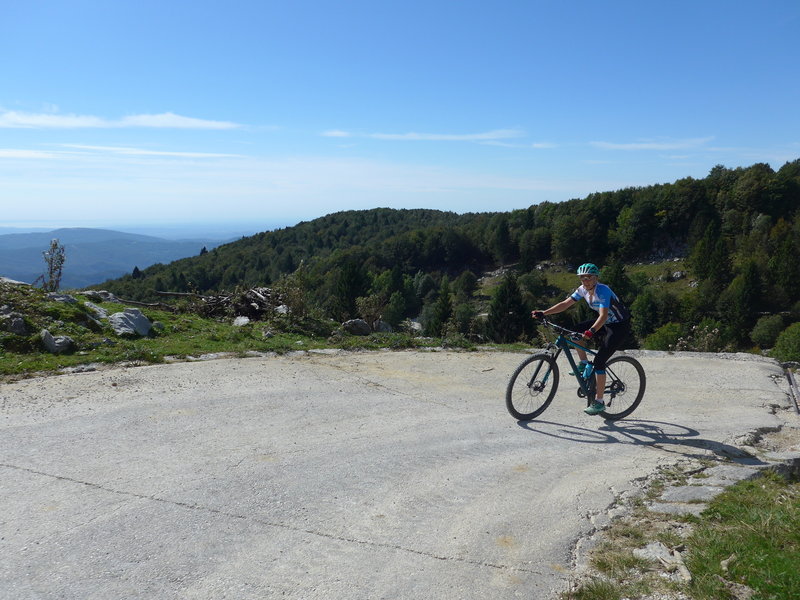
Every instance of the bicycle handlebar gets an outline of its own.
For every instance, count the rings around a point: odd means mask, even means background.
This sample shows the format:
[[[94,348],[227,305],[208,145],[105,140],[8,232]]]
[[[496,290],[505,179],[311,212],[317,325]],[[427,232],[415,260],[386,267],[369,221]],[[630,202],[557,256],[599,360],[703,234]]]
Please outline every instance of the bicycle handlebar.
[[[574,340],[578,340],[582,339],[582,335],[572,330],[563,327],[543,317],[539,320],[542,324]]]

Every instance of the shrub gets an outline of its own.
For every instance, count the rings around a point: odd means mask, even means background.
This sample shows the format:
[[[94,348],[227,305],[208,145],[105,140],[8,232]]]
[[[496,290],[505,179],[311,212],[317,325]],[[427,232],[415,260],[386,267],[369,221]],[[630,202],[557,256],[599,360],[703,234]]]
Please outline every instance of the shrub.
[[[761,317],[757,322],[750,335],[752,341],[757,344],[762,348],[769,348],[773,347],[779,335],[784,328],[783,319],[780,315],[771,315]]]
[[[772,351],[772,355],[776,358],[782,361],[800,361],[800,322],[796,322],[791,325],[782,332],[778,337],[775,346]]]
[[[720,352],[726,350],[729,346],[730,336],[725,333],[726,330],[720,322],[709,319],[704,319],[700,324],[692,327],[687,335],[678,339],[673,349],[677,351],[710,352]]]
[[[650,350],[668,350],[672,349],[676,346],[681,335],[682,328],[680,324],[676,323],[667,323],[659,328],[645,339],[644,344],[644,348]]]
[[[452,330],[456,331],[462,334],[469,334],[472,321],[476,315],[476,310],[471,304],[467,303],[457,304],[453,312],[453,315],[450,322],[452,326]]]

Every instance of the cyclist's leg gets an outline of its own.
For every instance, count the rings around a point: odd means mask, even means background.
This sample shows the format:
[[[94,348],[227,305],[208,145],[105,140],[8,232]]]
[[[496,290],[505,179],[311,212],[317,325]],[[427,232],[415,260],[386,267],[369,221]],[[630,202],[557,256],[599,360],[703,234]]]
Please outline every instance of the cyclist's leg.
[[[594,359],[594,369],[596,380],[596,401],[603,402],[603,397],[606,380],[606,374],[605,369],[607,361],[625,340],[629,334],[630,328],[629,323],[607,323],[601,330],[603,334],[600,342],[601,346]]]

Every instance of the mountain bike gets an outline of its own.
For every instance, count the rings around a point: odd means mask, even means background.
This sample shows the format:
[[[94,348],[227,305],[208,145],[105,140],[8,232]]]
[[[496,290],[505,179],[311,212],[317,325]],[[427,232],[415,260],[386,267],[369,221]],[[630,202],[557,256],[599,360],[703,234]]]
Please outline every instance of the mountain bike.
[[[542,413],[550,404],[556,393],[560,380],[557,359],[563,351],[578,382],[577,397],[586,398],[588,407],[596,397],[596,380],[591,364],[582,372],[572,353],[572,349],[582,349],[590,359],[596,352],[578,343],[583,336],[544,319],[540,323],[558,334],[554,342],[549,343],[540,351],[525,359],[517,368],[509,381],[506,393],[506,406],[511,415],[522,421],[532,420]],[[644,370],[639,362],[630,356],[618,355],[608,359],[606,366],[606,381],[604,393],[605,410],[599,413],[604,419],[617,420],[630,415],[639,405],[645,392],[646,378]]]

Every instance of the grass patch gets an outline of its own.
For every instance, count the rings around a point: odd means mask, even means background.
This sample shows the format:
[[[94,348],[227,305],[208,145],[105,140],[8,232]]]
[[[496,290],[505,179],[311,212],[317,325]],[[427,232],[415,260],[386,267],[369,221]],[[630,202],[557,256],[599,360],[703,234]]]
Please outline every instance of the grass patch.
[[[591,552],[590,565],[597,575],[584,581],[575,589],[562,595],[562,600],[603,600],[607,598],[640,598],[649,594],[661,594],[665,598],[682,596],[698,600],[719,600],[742,597],[735,595],[748,588],[754,591],[753,600],[795,600],[800,585],[800,483],[789,481],[771,472],[767,472],[760,478],[735,484],[714,499],[700,516],[672,517],[647,511],[640,502],[632,501],[632,514],[614,522],[604,534],[604,541]],[[690,583],[667,579],[663,566],[636,557],[632,551],[654,541],[659,541],[670,549],[680,549],[692,578]],[[678,467],[663,470],[649,486],[643,497],[651,500],[659,495],[667,484],[681,485],[687,474]]]
[[[601,573],[617,580],[622,581],[633,571],[645,572],[650,565],[647,560],[635,556],[627,543],[619,545],[618,540],[600,545],[591,560],[591,566]],[[637,548],[640,544],[635,545]]]
[[[757,592],[755,597],[773,600],[796,599],[800,587],[800,483],[787,481],[778,475],[770,473],[756,479],[735,484],[715,499],[701,516],[701,521],[687,542],[690,550],[686,563],[695,578],[691,590],[694,597],[700,600],[726,598],[726,585],[720,578],[730,582],[745,585]],[[725,568],[722,563],[735,555]]]
[[[584,583],[581,587],[562,596],[562,600],[621,600],[623,593],[620,587],[612,582],[601,578],[592,578]]]
[[[280,316],[271,321],[255,322],[239,327],[233,326],[230,320],[216,320],[202,317],[190,311],[187,305],[181,313],[149,307],[139,309],[156,326],[148,337],[131,337],[117,336],[105,320],[97,321],[81,296],[76,294],[77,303],[53,302],[41,289],[0,283],[0,306],[24,316],[27,335],[16,335],[0,330],[0,377],[15,377],[54,372],[67,368],[90,363],[162,363],[168,358],[179,359],[217,353],[226,353],[242,356],[255,352],[284,354],[292,351],[336,348],[350,350],[402,349],[432,347],[472,350],[476,346],[463,336],[456,334],[443,338],[423,338],[405,333],[376,333],[361,337],[335,332],[336,323],[308,318],[299,321]],[[69,336],[75,343],[73,350],[56,355],[46,352],[38,334],[45,328],[54,336]],[[95,302],[110,314],[124,311],[127,305],[111,302]]]

